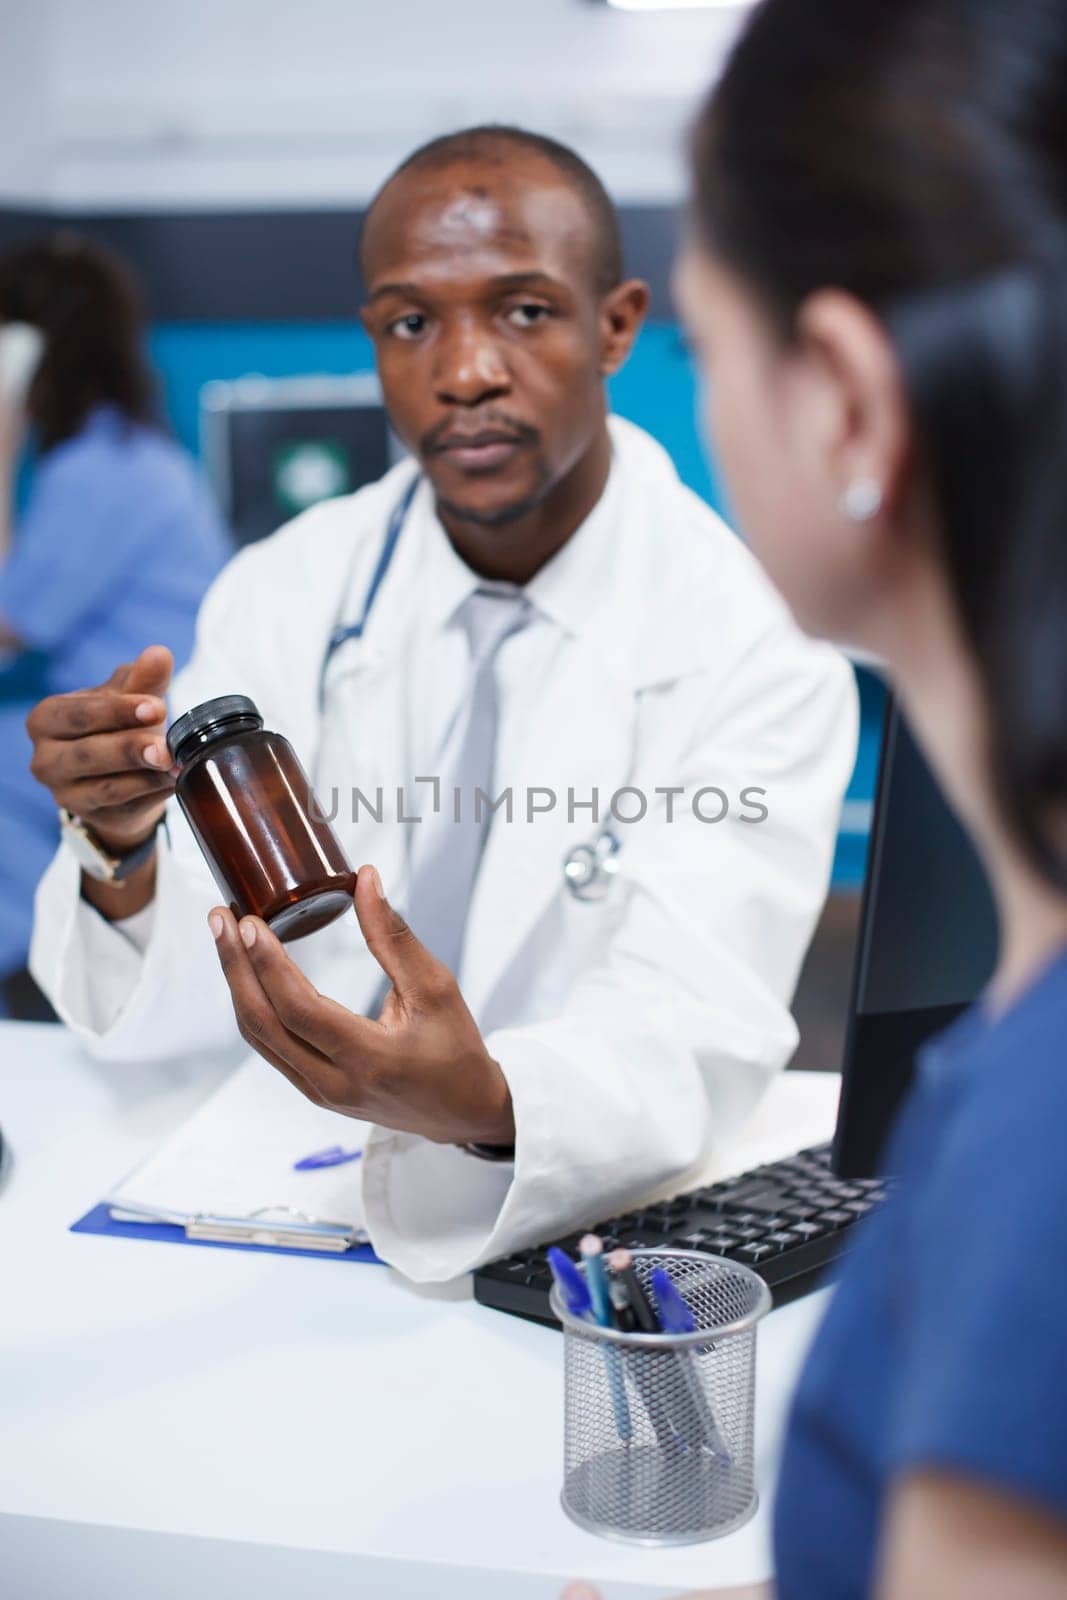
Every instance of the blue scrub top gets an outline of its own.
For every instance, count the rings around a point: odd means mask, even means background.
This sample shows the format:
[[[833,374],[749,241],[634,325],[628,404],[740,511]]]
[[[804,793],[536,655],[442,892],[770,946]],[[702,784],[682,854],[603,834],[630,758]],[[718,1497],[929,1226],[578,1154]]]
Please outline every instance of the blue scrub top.
[[[24,963],[31,925],[33,890],[56,845],[55,805],[27,769],[32,749],[23,720],[37,698],[97,685],[151,642],[169,645],[179,666],[190,656],[200,598],[230,553],[229,539],[209,493],[186,454],[160,431],[130,421],[112,407],[94,409],[79,434],[40,457],[8,558],[0,570],[0,616],[27,648],[0,670],[0,975]]]
[[[857,1600],[870,1594],[880,1523],[892,1481],[911,1470],[940,1469],[1028,1501],[1067,1521],[1067,1161],[1063,1157],[1067,1117],[1067,951],[1063,952],[1005,1015],[992,1022],[979,1004],[923,1051],[916,1085],[899,1120],[886,1165],[900,1180],[886,1206],[863,1224],[797,1390],[774,1516],[779,1600]]]

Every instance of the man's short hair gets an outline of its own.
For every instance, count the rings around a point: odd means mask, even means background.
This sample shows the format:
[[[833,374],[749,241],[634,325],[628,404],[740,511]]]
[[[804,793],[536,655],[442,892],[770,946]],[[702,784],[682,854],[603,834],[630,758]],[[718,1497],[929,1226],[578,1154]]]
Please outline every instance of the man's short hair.
[[[433,139],[410,154],[379,187],[365,213],[362,238],[378,200],[395,180],[409,171],[446,168],[460,161],[506,157],[508,147],[536,153],[555,167],[566,179],[584,205],[592,225],[594,244],[593,272],[596,291],[602,295],[622,281],[623,273],[621,238],[616,210],[600,178],[574,150],[550,137],[505,124],[490,124],[475,126]]]

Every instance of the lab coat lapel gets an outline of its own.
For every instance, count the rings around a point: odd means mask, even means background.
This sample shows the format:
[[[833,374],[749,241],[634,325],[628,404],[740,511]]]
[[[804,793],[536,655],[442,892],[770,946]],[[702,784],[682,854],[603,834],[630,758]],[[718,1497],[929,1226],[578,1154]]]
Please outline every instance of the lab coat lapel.
[[[569,815],[569,796],[580,804],[599,792],[601,819],[614,791],[628,780],[634,749],[636,701],[633,684],[613,671],[592,635],[575,641],[558,660],[544,688],[537,715],[515,771],[499,776],[495,793],[510,785],[514,799],[513,822],[507,823],[503,809],[494,818],[471,905],[462,971],[462,990],[475,1015],[486,1005],[497,983],[521,949],[555,895],[564,894],[563,862],[568,850],[592,836],[597,829],[588,806]],[[548,792],[554,796],[554,808],[527,821],[527,798],[537,806],[548,805]]]
[[[377,867],[388,892],[395,895],[406,861],[404,830],[396,825],[397,788],[409,766],[407,746],[409,721],[406,697],[408,678],[402,656],[379,650],[363,639],[347,645],[343,663],[331,675],[325,715],[321,722],[315,773],[315,790],[354,868],[367,861]],[[376,821],[372,808],[381,810],[382,821]]]

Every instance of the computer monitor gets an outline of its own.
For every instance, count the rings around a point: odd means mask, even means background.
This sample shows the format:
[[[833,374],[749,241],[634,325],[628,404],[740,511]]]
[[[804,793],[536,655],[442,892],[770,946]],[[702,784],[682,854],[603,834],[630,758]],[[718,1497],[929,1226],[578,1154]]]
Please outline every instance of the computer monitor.
[[[376,375],[369,373],[345,376],[321,375],[275,379],[258,376],[206,383],[200,395],[201,450],[212,485],[237,543],[243,545],[268,535],[292,517],[323,499],[346,494],[380,478],[403,453],[389,426]]]
[[[948,1024],[978,996],[993,972],[997,935],[995,910],[987,878],[967,835],[946,803],[892,696],[887,702],[843,1065],[842,1089],[833,1155],[834,1170],[846,1177],[874,1175],[894,1115],[911,1079],[917,1050],[925,1040]]]

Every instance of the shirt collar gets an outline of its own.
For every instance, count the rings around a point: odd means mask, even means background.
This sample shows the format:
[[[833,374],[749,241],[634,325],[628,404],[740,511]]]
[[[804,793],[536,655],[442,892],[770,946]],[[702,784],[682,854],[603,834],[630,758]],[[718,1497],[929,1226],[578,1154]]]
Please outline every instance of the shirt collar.
[[[619,468],[613,451],[608,479],[603,492],[590,513],[566,543],[534,577],[526,587],[526,594],[537,609],[573,636],[581,636],[593,611],[595,598],[602,593],[610,572],[611,551],[619,494]]]
[[[419,579],[422,590],[422,614],[429,627],[445,627],[481,581],[453,547],[435,509],[432,488],[428,479],[423,478],[419,485],[410,513],[412,520],[418,522],[421,534],[421,555]]]
[[[597,504],[564,545],[522,590],[539,613],[573,636],[581,635],[592,610],[591,598],[601,592],[610,560],[611,532],[619,491],[617,462],[614,452],[607,484]],[[476,574],[455,550],[436,513],[430,483],[422,480],[410,512],[422,524],[424,561],[421,576],[425,601],[424,617],[430,626],[446,627],[472,592],[479,588],[518,593],[514,585],[490,582]]]

